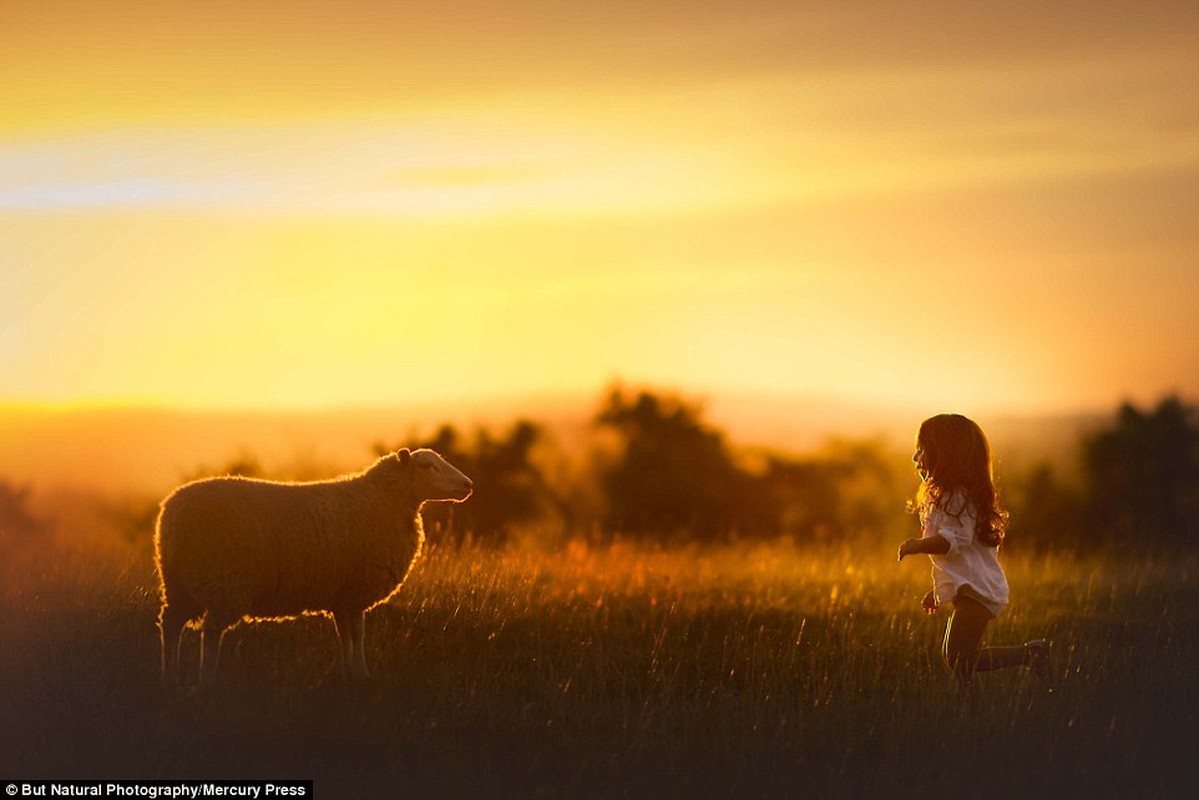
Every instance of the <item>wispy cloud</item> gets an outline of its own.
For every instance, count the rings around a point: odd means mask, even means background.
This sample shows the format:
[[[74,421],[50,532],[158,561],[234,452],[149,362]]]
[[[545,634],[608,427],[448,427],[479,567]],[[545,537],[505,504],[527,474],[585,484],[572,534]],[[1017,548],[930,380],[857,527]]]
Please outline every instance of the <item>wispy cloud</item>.
[[[737,177],[719,152],[673,151],[661,146],[611,142],[599,135],[555,132],[505,124],[507,131],[499,135],[484,122],[453,120],[418,126],[379,123],[355,126],[313,124],[208,126],[186,130],[120,130],[47,139],[32,143],[0,145],[0,207],[9,210],[147,209],[184,207],[249,214],[394,214],[408,216],[534,211],[548,213],[688,207],[726,203]]]

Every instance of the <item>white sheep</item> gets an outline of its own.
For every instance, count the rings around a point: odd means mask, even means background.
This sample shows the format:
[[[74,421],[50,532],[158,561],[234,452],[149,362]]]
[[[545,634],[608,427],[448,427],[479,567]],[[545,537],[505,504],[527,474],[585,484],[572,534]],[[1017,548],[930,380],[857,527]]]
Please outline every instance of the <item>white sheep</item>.
[[[472,493],[472,481],[431,449],[403,450],[383,456],[362,472],[326,481],[287,483],[228,476],[204,479],[181,485],[162,502],[155,537],[155,558],[163,596],[159,618],[164,682],[179,684],[179,644],[184,626],[197,624],[201,630],[200,679],[205,685],[214,682],[223,633],[244,619],[287,619],[308,613],[331,613],[339,636],[342,673],[369,678],[364,652],[365,612],[388,600],[398,590],[421,551],[424,537],[419,510],[426,501],[463,501]]]

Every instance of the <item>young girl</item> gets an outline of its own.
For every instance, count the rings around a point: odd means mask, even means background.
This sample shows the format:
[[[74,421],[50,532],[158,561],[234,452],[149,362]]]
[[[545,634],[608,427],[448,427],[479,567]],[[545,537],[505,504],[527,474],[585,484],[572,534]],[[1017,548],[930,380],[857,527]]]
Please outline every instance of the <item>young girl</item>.
[[[941,414],[925,420],[919,428],[913,460],[922,481],[915,501],[908,510],[918,511],[923,533],[922,538],[910,538],[899,544],[898,559],[922,553],[931,556],[934,587],[921,602],[926,613],[934,614],[942,603],[951,602],[954,609],[946,625],[942,653],[964,693],[975,694],[975,672],[1027,665],[1038,675],[1047,674],[1049,663],[1049,642],[1037,639],[1020,646],[980,647],[987,624],[1002,612],[1008,601],[1009,587],[998,557],[1007,515],[999,505],[992,475],[991,453],[987,439],[977,424],[960,414]]]

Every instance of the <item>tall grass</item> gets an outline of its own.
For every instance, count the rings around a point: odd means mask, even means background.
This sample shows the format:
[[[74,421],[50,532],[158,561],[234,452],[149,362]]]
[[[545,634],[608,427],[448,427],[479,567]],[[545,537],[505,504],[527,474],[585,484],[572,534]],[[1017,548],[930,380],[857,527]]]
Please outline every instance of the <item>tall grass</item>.
[[[1199,610],[1196,559],[1118,561],[1115,557],[1007,559],[1014,602],[988,633],[997,644],[1045,636],[1057,645],[1052,675],[1042,682],[1021,669],[985,675],[983,704],[968,710],[959,701],[937,654],[944,619],[924,617],[918,604],[928,582],[928,565],[911,560],[896,565],[891,542],[810,551],[783,543],[664,550],[632,545],[592,546],[577,541],[559,552],[431,547],[396,600],[368,615],[369,684],[346,687],[332,677],[337,648],[331,622],[321,617],[235,628],[227,637],[218,686],[210,692],[171,698],[158,689],[157,595],[148,555],[26,548],[7,562],[0,629],[0,777],[311,777],[320,797],[938,797],[1171,797],[1195,777]],[[195,635],[185,640],[185,657],[196,657]]]

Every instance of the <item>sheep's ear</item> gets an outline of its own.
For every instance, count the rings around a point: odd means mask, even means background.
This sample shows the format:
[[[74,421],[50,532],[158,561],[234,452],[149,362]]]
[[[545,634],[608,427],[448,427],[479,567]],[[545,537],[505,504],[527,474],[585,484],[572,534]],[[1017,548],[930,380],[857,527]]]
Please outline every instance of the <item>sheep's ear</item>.
[[[401,448],[396,454],[397,459],[399,460],[400,464],[405,466],[411,461],[411,454],[410,450],[406,448]]]

